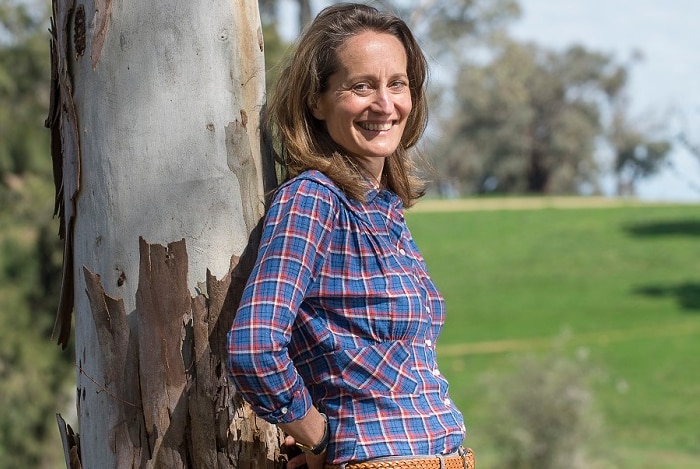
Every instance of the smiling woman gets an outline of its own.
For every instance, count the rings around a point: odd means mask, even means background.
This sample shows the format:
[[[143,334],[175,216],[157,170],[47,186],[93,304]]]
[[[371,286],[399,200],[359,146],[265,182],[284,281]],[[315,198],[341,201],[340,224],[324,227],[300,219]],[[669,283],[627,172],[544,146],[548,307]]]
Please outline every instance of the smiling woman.
[[[380,459],[386,468],[416,466],[425,469],[473,469],[473,453],[461,447],[466,431],[462,416],[448,394],[448,384],[437,366],[435,346],[445,320],[445,306],[406,225],[402,211],[422,195],[422,183],[415,177],[407,151],[417,143],[426,126],[426,60],[404,21],[365,5],[343,4],[323,10],[303,34],[270,102],[270,122],[287,179],[277,190],[266,216],[258,256],[228,336],[229,374],[239,394],[250,403],[257,414],[287,432],[286,445],[300,447],[303,453],[290,459],[286,468],[334,469],[346,464],[346,469],[362,469]]]

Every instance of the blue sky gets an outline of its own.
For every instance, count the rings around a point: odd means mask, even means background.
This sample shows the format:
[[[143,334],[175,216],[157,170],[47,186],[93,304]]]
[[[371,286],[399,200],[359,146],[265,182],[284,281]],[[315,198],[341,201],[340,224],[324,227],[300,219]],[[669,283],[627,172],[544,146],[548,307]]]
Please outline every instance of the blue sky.
[[[511,27],[511,33],[517,38],[531,40],[546,47],[562,48],[577,42],[591,49],[613,54],[620,60],[626,60],[635,49],[643,52],[644,60],[633,67],[629,88],[631,98],[632,114],[642,122],[650,115],[665,123],[671,132],[684,131],[700,144],[700,0],[520,0],[524,15]],[[638,197],[648,200],[700,201],[700,162],[688,152],[677,146],[672,155],[673,167],[638,185]]]

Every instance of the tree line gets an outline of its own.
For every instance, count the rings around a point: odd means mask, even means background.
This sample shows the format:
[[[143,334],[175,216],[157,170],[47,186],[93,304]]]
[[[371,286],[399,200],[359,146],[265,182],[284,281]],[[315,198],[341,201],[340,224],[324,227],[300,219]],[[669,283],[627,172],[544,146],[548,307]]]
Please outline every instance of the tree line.
[[[620,193],[633,193],[634,182],[657,171],[670,150],[670,140],[650,125],[642,126],[630,118],[627,84],[634,63],[621,63],[611,56],[577,46],[559,52],[535,44],[518,42],[508,35],[508,26],[520,16],[519,4],[513,0],[407,0],[388,5],[410,21],[435,64],[431,131],[424,150],[433,169],[427,169],[435,192],[444,195],[531,193],[539,194],[595,192],[601,174],[610,170],[617,176]],[[60,448],[46,452],[55,430],[54,413],[70,405],[75,362],[69,352],[59,352],[50,339],[60,282],[61,250],[57,222],[51,217],[54,208],[52,172],[48,132],[44,127],[49,105],[49,9],[45,2],[33,0],[9,0],[0,5],[0,219],[0,402],[4,402],[0,423],[0,466],[9,468],[50,466],[45,457],[60,454]],[[270,87],[280,70],[275,66],[289,46],[279,32],[283,19],[276,0],[260,0]],[[314,12],[310,0],[298,0],[298,25],[308,22]],[[602,142],[613,157],[611,167],[604,167],[595,156]]]

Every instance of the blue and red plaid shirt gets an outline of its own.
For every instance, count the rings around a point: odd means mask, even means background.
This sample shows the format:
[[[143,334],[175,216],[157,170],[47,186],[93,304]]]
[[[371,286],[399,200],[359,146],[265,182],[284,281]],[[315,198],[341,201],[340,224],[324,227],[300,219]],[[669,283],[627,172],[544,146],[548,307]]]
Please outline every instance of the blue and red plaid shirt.
[[[330,436],[327,461],[337,464],[386,456],[447,454],[457,450],[465,437],[464,419],[448,395],[448,384],[437,368],[435,345],[444,321],[444,301],[428,275],[425,264],[405,224],[401,199],[389,190],[369,191],[366,204],[350,200],[323,173],[309,170],[280,187],[267,214],[257,260],[246,287],[228,338],[228,372],[238,391],[259,416],[272,423],[287,423],[303,417],[313,404],[329,418]]]

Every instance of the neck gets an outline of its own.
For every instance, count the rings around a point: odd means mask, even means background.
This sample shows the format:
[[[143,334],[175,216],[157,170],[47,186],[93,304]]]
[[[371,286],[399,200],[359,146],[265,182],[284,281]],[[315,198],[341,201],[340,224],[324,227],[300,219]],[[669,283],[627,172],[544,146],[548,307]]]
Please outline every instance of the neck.
[[[378,189],[382,188],[385,158],[363,158],[357,160],[361,172],[365,177],[373,188]]]

